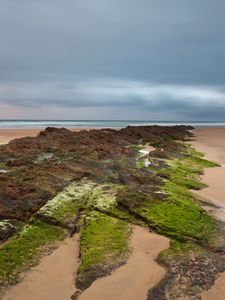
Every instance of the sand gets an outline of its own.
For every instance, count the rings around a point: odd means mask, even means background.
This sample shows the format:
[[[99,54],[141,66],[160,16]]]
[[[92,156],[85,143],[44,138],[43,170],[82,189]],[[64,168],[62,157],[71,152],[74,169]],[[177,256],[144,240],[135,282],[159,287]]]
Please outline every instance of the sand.
[[[27,136],[35,136],[39,133],[41,129],[0,129],[0,144],[7,144],[10,140]]]
[[[155,260],[159,253],[163,250],[169,247],[169,239],[165,237],[149,232],[147,229],[136,226],[133,231],[131,242],[132,253],[126,264],[118,269],[110,276],[102,278],[94,282],[90,288],[85,291],[79,296],[79,300],[133,300],[139,299],[145,300],[149,289],[159,282],[161,278],[165,275],[165,269],[158,264]],[[49,255],[42,258],[38,266],[24,274],[24,277],[21,283],[13,287],[3,296],[2,300],[65,300],[69,300],[76,290],[74,285],[76,273],[78,266],[79,245],[76,235],[74,238],[65,240],[61,246]]]
[[[209,160],[216,162],[220,164],[225,164],[225,128],[202,128],[194,130],[195,138],[196,136],[196,141],[193,141],[192,144],[195,148],[204,153],[206,158]]]
[[[165,275],[165,270],[155,260],[159,253],[164,249],[169,248],[169,239],[159,235],[150,232],[146,229],[138,226],[134,228],[131,240],[132,253],[126,264],[119,268],[109,276],[100,279],[94,282],[90,288],[83,292],[79,298],[79,300],[135,300],[145,300],[149,289],[159,282],[161,278]]]
[[[208,185],[208,187],[203,189],[199,191],[195,191],[195,193],[205,200],[207,200],[207,202],[212,203],[217,206],[216,208],[212,207],[206,207],[206,210],[212,214],[218,219],[225,222],[225,168],[218,167],[220,168],[218,168],[213,168],[207,169],[205,170],[205,174],[201,178],[204,183]]]
[[[68,238],[61,244],[62,245],[49,255],[42,258],[38,266],[35,267],[24,275],[23,281],[19,284],[13,287],[3,296],[2,300],[47,300],[69,300],[75,291],[75,275],[78,267],[79,245],[77,235],[72,238]]]
[[[218,207],[209,210],[215,217],[225,222],[225,167],[217,167],[215,168],[206,169],[205,173],[202,177],[202,181],[208,185],[208,187],[200,191],[197,191],[197,194],[205,199],[210,202],[212,202]],[[204,153],[206,158],[210,160],[218,163],[225,166],[225,128],[206,128],[204,129],[198,129],[194,131],[197,140],[192,143],[195,148]],[[225,300],[225,273],[222,273],[220,277],[216,280],[214,286],[210,289],[202,294],[202,300]]]
[[[201,129],[195,129],[194,133],[196,137],[196,141],[193,141],[192,144],[196,149],[204,153],[206,158],[219,164],[224,167],[220,167],[205,169],[204,176],[201,177],[202,181],[208,185],[208,187],[199,191],[194,192],[204,199],[215,204],[218,208],[206,209],[211,213],[217,218],[225,222],[225,167],[225,128],[203,128]]]

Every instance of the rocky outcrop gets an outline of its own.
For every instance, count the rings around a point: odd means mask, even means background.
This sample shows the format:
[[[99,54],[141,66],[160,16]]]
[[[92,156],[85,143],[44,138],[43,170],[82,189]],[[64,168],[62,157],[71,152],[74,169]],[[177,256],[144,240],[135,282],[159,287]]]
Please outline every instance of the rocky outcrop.
[[[7,145],[0,146],[0,162],[5,165],[7,173],[0,173],[0,219],[9,219],[26,220],[41,207],[72,181],[88,177],[98,182],[107,181],[118,183],[137,183],[154,184],[159,181],[154,174],[151,175],[144,170],[137,170],[132,168],[134,153],[136,151],[128,147],[132,144],[136,145],[140,143],[149,143],[157,149],[163,149],[167,156],[175,157],[180,155],[180,150],[175,140],[185,140],[187,136],[191,135],[189,131],[190,127],[180,126],[171,127],[147,126],[133,127],[129,127],[119,130],[108,129],[73,132],[64,128],[59,129],[55,128],[47,128],[36,137],[29,137],[13,140]]]

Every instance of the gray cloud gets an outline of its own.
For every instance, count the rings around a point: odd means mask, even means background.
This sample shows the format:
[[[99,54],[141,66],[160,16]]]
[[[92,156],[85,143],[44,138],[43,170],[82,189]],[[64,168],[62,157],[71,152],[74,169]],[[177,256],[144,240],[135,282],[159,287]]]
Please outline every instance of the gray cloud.
[[[152,118],[156,116],[160,118],[193,119],[208,119],[225,118],[224,108],[225,104],[224,90],[225,84],[225,70],[224,66],[225,56],[225,2],[221,0],[180,1],[148,0],[139,1],[135,0],[75,0],[56,1],[48,0],[31,1],[25,0],[0,0],[0,103],[5,110],[1,109],[0,117],[10,117],[10,107],[23,109],[25,118],[34,108],[42,117],[43,109],[60,107],[65,118],[69,108],[80,110],[80,118],[85,118],[91,114],[98,119],[109,107],[111,111],[111,119],[117,118],[122,112],[127,114],[123,118]]]
[[[126,108],[127,112],[127,116],[129,116],[129,110],[136,110],[136,109],[148,111],[151,118],[151,112],[162,113],[173,113],[178,120],[180,116],[191,118],[192,117],[200,119],[211,116],[225,117],[225,88],[218,86],[175,85],[157,84],[140,81],[129,80],[101,79],[90,80],[73,82],[50,82],[38,84],[36,83],[22,83],[4,84],[0,85],[0,103],[17,107],[35,108],[56,107],[77,109],[84,108],[100,109],[99,115],[101,115],[101,109],[105,107],[116,109]]]

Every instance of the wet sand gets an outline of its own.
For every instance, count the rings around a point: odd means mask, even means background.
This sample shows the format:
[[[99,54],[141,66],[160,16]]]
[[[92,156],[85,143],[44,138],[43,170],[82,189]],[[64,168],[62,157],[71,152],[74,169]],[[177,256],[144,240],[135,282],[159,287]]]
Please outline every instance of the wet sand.
[[[146,229],[138,226],[134,228],[131,240],[132,253],[126,264],[119,268],[109,276],[100,279],[94,282],[90,288],[83,292],[79,298],[79,300],[129,300],[145,300],[149,289],[159,282],[165,273],[165,269],[158,264],[155,260],[159,253],[164,249],[169,248],[169,239],[159,235],[150,232]]]
[[[208,202],[213,204],[217,207],[213,207],[208,206],[205,207],[208,212],[212,214],[218,219],[222,221],[225,221],[225,168],[220,167],[216,168],[205,169],[204,175],[202,177],[202,181],[209,186],[199,191],[195,191],[196,194]]]
[[[105,277],[94,282],[90,288],[83,292],[79,299],[80,300],[137,300],[135,299],[145,300],[149,289],[159,282],[161,278],[165,275],[165,269],[158,264],[155,260],[159,253],[163,250],[169,247],[169,239],[151,232],[144,228],[135,226],[131,240],[132,254],[125,265],[117,269],[111,276]],[[79,253],[79,246],[77,236],[71,239],[67,238],[58,249],[54,251],[49,255],[42,258],[39,264],[31,270],[24,274],[24,277],[21,283],[13,287],[3,296],[2,300],[67,300],[75,293],[76,289],[74,283],[79,261],[78,257]]]
[[[78,265],[79,248],[78,237],[74,236],[73,238],[67,238],[58,249],[54,250],[51,254],[42,258],[38,266],[35,267],[24,275],[24,278],[21,283],[13,287],[3,296],[2,300],[65,300],[69,300],[75,291],[75,276]]]
[[[225,221],[225,157],[225,128],[204,128],[193,131],[197,140],[192,142],[192,144],[196,149],[204,153],[206,158],[219,164],[224,167],[209,168],[204,170],[204,174],[201,179],[208,187],[199,191],[195,191],[195,193],[210,203],[216,204],[217,208],[207,208],[207,210],[220,220]]]
[[[217,167],[215,168],[210,168],[205,170],[205,173],[202,177],[202,181],[208,185],[208,187],[200,191],[196,192],[198,195],[209,202],[214,203],[218,208],[206,209],[217,218],[225,222],[225,167]],[[207,128],[203,129],[198,129],[194,131],[197,140],[191,143],[198,150],[204,153],[206,158],[217,163],[221,165],[225,165],[225,128]],[[225,300],[225,273],[222,273],[218,278],[212,288],[202,294],[202,300],[215,300],[213,299],[221,300]]]
[[[194,130],[194,132],[197,141],[193,141],[192,144],[194,147],[205,154],[206,159],[213,161],[220,164],[225,164],[225,128],[201,128]]]
[[[0,144],[5,144],[9,142],[10,140],[19,138],[27,136],[35,136],[39,133],[41,129],[0,129]]]

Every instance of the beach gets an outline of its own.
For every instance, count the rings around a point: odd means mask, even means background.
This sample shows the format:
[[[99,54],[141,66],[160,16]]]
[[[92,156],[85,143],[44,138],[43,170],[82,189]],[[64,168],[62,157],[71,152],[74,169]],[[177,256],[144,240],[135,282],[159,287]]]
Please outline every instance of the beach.
[[[132,235],[129,242],[129,246],[132,251],[125,264],[116,269],[105,277],[99,278],[83,291],[79,297],[80,300],[93,299],[99,300],[104,299],[118,299],[122,300],[141,299],[146,299],[149,290],[158,284],[166,273],[166,269],[156,261],[160,252],[167,249],[170,244],[169,239],[162,235],[156,234],[142,227],[136,226],[132,230]],[[32,299],[38,299],[49,300],[62,299],[69,300],[72,295],[76,290],[75,286],[76,278],[76,272],[80,263],[78,234],[71,238],[67,238],[59,244],[58,248],[46,256],[41,259],[37,266],[22,275],[23,281],[12,288],[4,295],[3,300],[10,300],[14,299],[29,300],[32,294]],[[220,165],[217,167],[205,169],[204,173],[201,177],[201,181],[207,185],[207,187],[195,193],[206,202],[213,203],[216,207],[210,208],[206,207],[207,211],[215,217],[221,220],[225,221],[225,187],[224,183],[225,177],[225,128],[200,128],[193,131],[195,136],[191,144],[199,151],[205,154],[207,159]],[[225,273],[222,273],[216,280],[214,285],[207,291],[203,292],[201,296],[203,300],[223,300],[225,292]],[[41,129],[0,129],[0,144],[7,144],[11,139],[27,136],[35,136],[39,133]],[[148,146],[149,152],[154,151],[154,147]],[[72,131],[79,131],[81,130],[73,127]]]
[[[65,239],[61,245],[49,255],[43,257],[37,266],[30,271],[24,274],[22,282],[18,285],[16,285],[3,296],[2,300],[30,300],[28,299],[38,300],[42,299],[45,300],[49,299],[60,300],[64,299],[69,300],[75,290],[74,281],[79,262],[79,251],[78,236],[73,236],[75,237]]]
[[[206,129],[196,129],[194,132],[196,140],[192,142],[192,145],[198,150],[205,154],[205,157],[209,160],[213,161],[221,165],[220,167],[210,168],[206,169],[201,179],[203,183],[207,184],[207,187],[199,191],[195,191],[196,194],[201,197],[207,201],[216,205],[216,207],[209,209],[209,213],[210,213],[220,220],[225,221],[225,154],[225,128],[208,128]],[[220,277],[216,281],[213,287],[207,291],[202,294],[202,299],[205,300],[214,300],[212,299],[223,300],[224,299],[225,291],[225,273],[222,273]]]
[[[192,141],[192,145],[201,152],[205,154],[205,158],[220,164],[225,164],[225,127],[223,127],[219,128],[215,127],[207,128],[199,128],[194,130],[195,140],[196,141]]]
[[[169,239],[159,235],[150,232],[146,229],[136,226],[133,230],[130,246],[132,250],[132,254],[125,265],[119,268],[109,276],[100,279],[93,283],[90,288],[84,291],[78,299],[87,300],[91,299],[96,300],[112,300],[116,299],[121,300],[125,300],[146,299],[148,290],[160,281],[167,271],[155,261],[159,253],[163,250],[169,247]],[[78,237],[76,236],[73,238],[68,238],[55,250],[49,255],[43,257],[37,266],[28,272],[24,273],[22,282],[12,288],[3,296],[2,300],[27,300],[32,299],[37,300],[41,299],[46,300],[69,300],[76,290],[75,285],[76,273],[79,263],[79,250]],[[141,273],[141,277],[137,275]],[[151,269],[151,275],[149,272]]]
[[[142,299],[146,299],[148,290],[160,281],[167,271],[155,261],[161,251],[169,248],[169,239],[151,232],[149,230],[136,226],[133,231],[129,246],[132,252],[126,264],[119,268],[111,275],[98,280],[79,297],[81,299],[105,299],[106,296],[109,299],[124,299],[128,300],[137,298]],[[73,238],[67,238],[52,252],[48,255],[43,257],[35,267],[21,275],[22,281],[18,284],[8,290],[2,299],[5,300],[11,300],[15,298],[23,300],[36,299],[51,300],[62,299],[69,300],[76,290],[75,285],[76,273],[79,263],[79,252],[78,235]],[[34,137],[43,129],[0,129],[0,144],[7,144],[10,140],[25,137]],[[147,145],[148,153],[155,149]],[[72,131],[80,131],[81,129],[73,127]],[[137,273],[142,273],[142,276],[137,276]],[[149,274],[149,269],[151,269],[151,274]],[[132,284],[132,289],[129,288]]]
[[[166,270],[155,261],[160,252],[168,248],[169,248],[169,239],[151,232],[149,230],[136,226],[133,230],[130,246],[132,250],[132,253],[125,265],[119,268],[109,276],[96,280],[91,287],[84,291],[79,298],[81,300],[87,300],[91,299],[96,300],[112,300],[116,299],[121,300],[125,300],[146,299],[148,290],[156,285],[163,277],[166,273]]]
[[[32,137],[37,135],[40,131],[41,129],[34,128],[32,129],[28,128],[20,129],[13,128],[15,129],[9,128],[7,129],[0,129],[0,144],[5,144],[9,142],[10,140],[20,138],[27,136],[28,136]]]

